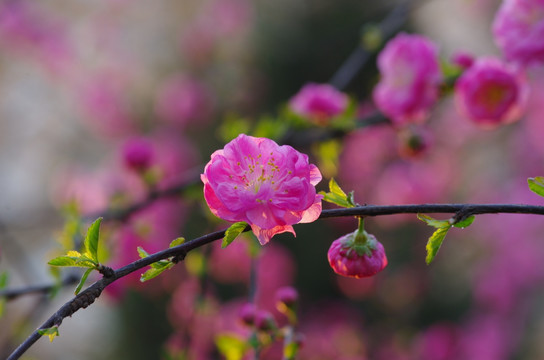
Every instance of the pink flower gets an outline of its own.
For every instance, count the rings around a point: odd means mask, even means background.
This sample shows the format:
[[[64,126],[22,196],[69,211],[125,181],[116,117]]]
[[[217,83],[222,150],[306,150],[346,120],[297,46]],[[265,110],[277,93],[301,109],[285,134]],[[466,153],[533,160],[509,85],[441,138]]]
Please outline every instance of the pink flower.
[[[377,241],[374,235],[365,232],[363,237],[367,238],[362,243],[358,238],[356,230],[355,232],[345,235],[334,241],[331,245],[328,251],[328,260],[330,265],[337,274],[349,277],[360,278],[372,276],[384,269],[388,263],[383,245]]]
[[[316,194],[315,186],[322,178],[318,168],[308,162],[308,156],[299,152],[287,145],[280,146],[273,141],[265,138],[258,138],[241,134],[222,149],[214,152],[201,177],[204,184],[204,197],[213,214],[227,221],[244,221],[249,223],[261,244],[265,244],[277,233],[290,232],[295,234],[292,224],[312,222],[317,219],[321,212],[321,195]]]
[[[348,103],[348,96],[339,91],[332,86],[327,84],[322,84],[308,83],[290,100],[289,105],[292,111],[299,115],[309,119],[316,123],[323,124],[333,117],[341,114],[346,110]]]
[[[496,43],[501,49],[506,59],[515,62],[525,65],[532,63],[540,63],[544,62],[544,41],[542,40],[544,36],[544,1],[540,0],[505,0],[498,11],[494,20],[492,28]]]
[[[477,60],[474,65],[464,72],[455,84],[455,100],[460,112],[474,122],[485,127],[491,127],[512,122],[518,120],[526,103],[528,92],[523,78],[513,67],[506,64],[497,59],[488,57]]]
[[[381,75],[381,80],[374,89],[373,98],[378,108],[392,120],[395,124],[400,125],[407,123],[421,122],[426,118],[431,107],[437,99],[439,94],[439,86],[442,80],[436,47],[428,38],[418,35],[410,35],[402,33],[389,41],[378,57],[378,65]]]

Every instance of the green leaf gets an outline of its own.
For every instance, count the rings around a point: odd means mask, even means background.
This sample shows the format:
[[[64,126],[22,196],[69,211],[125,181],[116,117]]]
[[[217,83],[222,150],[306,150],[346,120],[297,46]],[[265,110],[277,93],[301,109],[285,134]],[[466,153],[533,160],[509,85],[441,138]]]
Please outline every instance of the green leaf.
[[[7,286],[8,282],[8,273],[6,272],[4,272],[0,274],[0,290],[3,289]]]
[[[185,238],[184,237],[180,237],[175,239],[169,244],[169,248],[170,248],[183,244],[185,242]]]
[[[94,221],[91,225],[88,230],[84,241],[85,253],[86,256],[98,263],[98,251],[99,231],[102,220],[101,217]]]
[[[297,343],[293,342],[289,342],[288,344],[284,346],[283,353],[283,355],[284,359],[289,360],[295,359],[296,356],[299,348],[299,346]]]
[[[529,189],[538,195],[544,197],[544,177],[537,176],[539,177],[530,178],[529,177],[527,181],[529,186]]]
[[[80,280],[79,284],[78,285],[75,290],[74,294],[77,295],[81,290],[90,273],[93,271],[93,268],[88,268],[90,269],[87,269]]]
[[[48,264],[53,266],[68,267],[76,267],[95,268],[99,265],[91,259],[83,255],[77,256],[63,255],[65,256],[60,256],[53,259],[48,262]],[[78,253],[76,252],[68,252],[71,253]]]
[[[424,214],[417,214],[417,218],[422,221],[423,221],[428,225],[439,229],[441,228],[448,227],[452,226],[449,220],[438,220]]]
[[[0,274],[0,290],[1,290],[7,287],[8,281],[8,273],[6,272],[4,272]],[[6,298],[4,297],[0,297],[0,318],[2,317],[5,311]]]
[[[224,334],[216,336],[215,342],[219,352],[228,360],[241,360],[243,357],[248,347],[246,343],[242,338],[235,334]]]
[[[51,343],[55,337],[58,336],[59,336],[58,326],[54,326],[49,328],[43,329],[39,329],[37,330],[40,335],[46,335],[50,338],[49,339]]]
[[[248,225],[248,223],[244,222],[237,222],[233,224],[226,230],[225,235],[222,242],[222,248],[224,248],[231,244],[245,229]]]
[[[474,221],[475,220],[475,216],[470,216],[460,221],[453,224],[453,226],[457,227],[462,229],[467,227],[471,225]]]
[[[324,195],[324,200],[335,204],[342,207],[349,208],[354,207],[355,203],[353,199],[353,192],[350,192],[350,196],[346,195],[346,194],[340,187],[332,177],[329,183],[329,188],[330,192],[326,193],[322,191],[320,194]]]
[[[140,276],[140,282],[144,282],[152,279],[156,277],[166,270],[167,270],[173,267],[174,265],[175,264],[170,261],[160,261],[149,265],[152,267]]]
[[[441,246],[451,226],[446,227],[438,228],[432,235],[429,239],[426,246],[427,254],[426,260],[427,266],[433,261]]]

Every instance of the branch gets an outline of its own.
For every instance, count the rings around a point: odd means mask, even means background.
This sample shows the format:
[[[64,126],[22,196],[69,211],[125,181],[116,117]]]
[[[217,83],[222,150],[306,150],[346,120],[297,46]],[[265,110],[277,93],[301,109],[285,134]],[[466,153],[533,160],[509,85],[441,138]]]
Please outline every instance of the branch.
[[[9,301],[9,300],[13,300],[21,296],[31,294],[46,294],[62,286],[74,285],[78,283],[81,275],[71,274],[59,283],[55,283],[42,285],[36,285],[18,288],[12,289],[6,289],[0,290],[0,298],[4,298]]]
[[[85,308],[95,301],[106,287],[115,281],[129,274],[155,262],[172,257],[177,261],[182,261],[189,251],[223,238],[225,234],[226,229],[199,237],[175,247],[169,248],[138,260],[112,272],[96,282],[66,303],[38,328],[45,329],[54,326],[59,326],[66,317],[70,316],[80,309]],[[350,216],[377,216],[413,213],[453,213],[456,218],[460,219],[471,215],[508,213],[544,215],[544,206],[539,206],[519,204],[423,204],[419,205],[389,205],[385,206],[375,205],[367,205],[350,208],[323,210],[319,219]],[[19,359],[41,336],[36,329],[6,360]],[[247,226],[244,232],[249,231],[251,227]]]

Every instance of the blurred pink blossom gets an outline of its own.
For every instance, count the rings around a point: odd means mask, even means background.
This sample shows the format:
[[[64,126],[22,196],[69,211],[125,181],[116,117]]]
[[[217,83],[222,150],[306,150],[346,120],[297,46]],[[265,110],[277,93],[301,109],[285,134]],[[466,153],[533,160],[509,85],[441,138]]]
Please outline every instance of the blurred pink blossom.
[[[373,97],[377,107],[397,125],[403,125],[407,123],[415,123],[424,121],[427,117],[431,107],[439,97],[439,88],[442,78],[438,58],[438,51],[434,43],[424,36],[401,33],[391,40],[387,44],[378,56],[378,67],[382,78],[373,91]]]
[[[388,262],[383,245],[377,241],[374,235],[366,233],[366,244],[359,244],[356,239],[358,231],[345,235],[332,242],[327,254],[329,263],[333,270],[338,274],[344,276],[358,278],[370,277],[381,271],[386,267]]]
[[[544,43],[542,40],[544,37],[544,1],[540,0],[504,0],[495,17],[492,28],[496,43],[501,49],[506,59],[515,62],[525,65],[544,62]]]
[[[199,126],[205,124],[209,118],[212,111],[213,104],[211,92],[198,80],[181,75],[175,75],[164,82],[158,92],[155,109],[158,117],[168,123],[180,126],[185,126],[189,124],[198,124]]]
[[[153,158],[153,147],[151,143],[148,139],[141,137],[134,137],[127,140],[124,144],[122,148],[122,155],[124,164],[130,169],[138,171],[146,170],[152,164]]]
[[[119,137],[134,132],[134,116],[127,97],[127,82],[114,74],[104,72],[90,77],[83,81],[76,93],[77,99],[84,114],[85,123],[94,131],[99,135],[109,137]]]
[[[213,214],[227,221],[247,221],[262,245],[266,244],[276,233],[290,232],[295,234],[292,224],[311,222],[317,219],[321,212],[321,195],[316,194],[315,185],[322,179],[318,168],[308,162],[308,156],[300,153],[288,145],[280,146],[273,141],[265,138],[257,138],[241,134],[222,149],[214,152],[201,177],[204,184],[204,193],[205,199]]]
[[[482,127],[492,128],[498,125],[510,123],[519,119],[522,114],[527,100],[528,90],[523,75],[513,67],[494,58],[487,57],[479,59],[467,70],[460,76],[455,85],[455,98],[459,111],[465,116]]]
[[[457,349],[458,335],[458,329],[452,325],[448,324],[439,323],[434,324],[423,332],[416,346],[419,353],[418,359],[425,360],[451,360],[458,359]]]
[[[11,49],[18,51],[35,58],[40,64],[44,64],[50,70],[56,74],[63,75],[67,75],[74,64],[74,53],[73,48],[66,35],[68,31],[59,20],[54,20],[53,14],[43,12],[32,2],[23,0],[21,1],[4,1],[0,6],[0,41]]]
[[[348,96],[334,88],[333,86],[326,84],[322,84],[308,83],[289,101],[289,106],[293,112],[318,124],[326,125],[330,119],[341,114],[346,110],[349,100]]]
[[[117,268],[128,264],[140,258],[137,249],[140,246],[146,251],[151,254],[167,248],[172,240],[177,238],[186,213],[183,203],[177,199],[162,199],[155,202],[146,208],[132,215],[126,224],[119,228],[114,235],[115,241],[115,247],[112,252],[112,258],[109,265]],[[124,294],[127,288],[132,288],[140,290],[144,290],[148,287],[152,286],[155,292],[161,292],[156,288],[162,283],[149,281],[144,287],[139,280],[141,275],[144,271],[131,273],[121,282],[116,282],[108,287],[106,291],[116,299],[120,299]],[[168,276],[167,273],[162,276]]]

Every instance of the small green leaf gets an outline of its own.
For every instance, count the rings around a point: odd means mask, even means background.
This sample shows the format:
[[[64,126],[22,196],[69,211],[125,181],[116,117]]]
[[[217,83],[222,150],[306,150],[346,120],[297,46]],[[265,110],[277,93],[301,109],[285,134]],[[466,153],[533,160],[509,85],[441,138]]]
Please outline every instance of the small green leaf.
[[[248,225],[246,222],[237,222],[233,224],[226,230],[225,235],[222,242],[222,248],[228,247],[227,246],[231,243],[243,232]]]
[[[94,221],[91,225],[88,230],[84,241],[85,253],[86,256],[98,263],[98,251],[99,231],[102,219],[101,217]]]
[[[8,282],[8,273],[6,272],[4,272],[0,274],[0,290],[3,289],[7,286]]]
[[[90,273],[95,269],[92,268],[90,268],[86,270],[79,282],[79,283],[76,288],[74,294],[77,295],[81,290]]]
[[[4,272],[0,274],[0,290],[1,290],[7,287],[8,281],[8,273],[6,272]],[[5,297],[0,297],[0,318],[2,317],[5,311],[5,307],[6,299]]]
[[[50,338],[49,339],[51,343],[55,337],[58,336],[59,336],[58,326],[54,326],[49,328],[43,329],[39,329],[37,330],[40,335],[46,335]]]
[[[422,221],[423,221],[428,225],[432,227],[438,228],[438,229],[451,226],[449,220],[438,220],[424,214],[417,214],[417,218]]]
[[[457,227],[462,229],[467,227],[471,225],[474,221],[475,220],[475,216],[470,216],[460,221],[453,224],[453,226]]]
[[[355,203],[353,199],[353,192],[350,192],[349,198],[332,177],[329,183],[329,188],[330,192],[326,193],[322,191],[323,192],[319,192],[324,196],[324,201],[330,202],[342,207],[349,208],[354,207]]]
[[[544,177],[537,176],[539,177],[530,178],[529,177],[527,181],[529,186],[529,189],[538,195],[544,197]]]
[[[243,357],[248,347],[245,341],[239,336],[235,334],[223,334],[216,337],[215,342],[219,352],[224,356],[226,360],[241,360]]]
[[[287,360],[290,360],[295,359],[296,356],[299,348],[298,344],[294,342],[290,342],[284,346],[283,353],[283,358]]]
[[[148,254],[142,247],[138,246],[137,249],[138,253],[140,257],[141,258],[145,258],[149,256],[149,252]]]
[[[183,244],[185,242],[185,238],[184,237],[180,237],[175,239],[169,244],[169,248],[170,248]]]
[[[141,275],[140,279],[141,283],[152,279],[156,277],[166,270],[167,270],[174,266],[174,265],[175,264],[170,261],[161,261],[151,264],[151,268]]]
[[[445,237],[449,230],[451,226],[443,227],[437,229],[432,235],[429,239],[426,246],[427,253],[426,262],[428,266],[432,262],[439,250]]]

